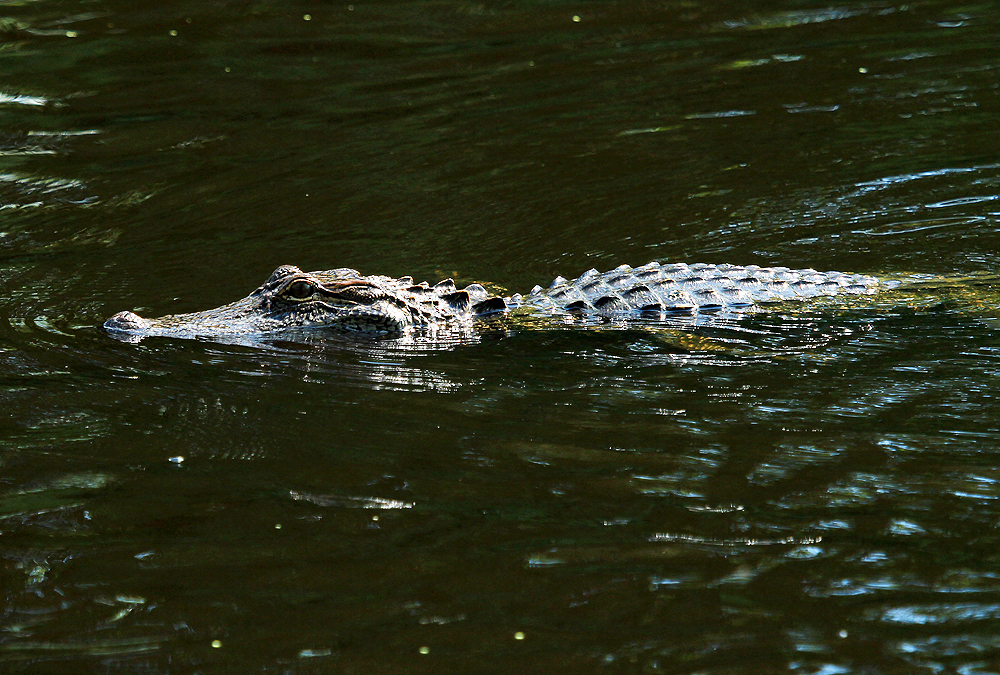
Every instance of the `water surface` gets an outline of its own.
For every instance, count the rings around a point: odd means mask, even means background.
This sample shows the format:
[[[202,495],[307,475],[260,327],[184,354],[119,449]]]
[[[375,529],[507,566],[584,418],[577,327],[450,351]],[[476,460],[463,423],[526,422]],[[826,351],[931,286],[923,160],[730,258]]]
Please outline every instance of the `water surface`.
[[[991,3],[641,2],[552,3],[372,2],[309,4],[103,2],[7,5],[0,14],[0,423],[0,671],[19,673],[257,673],[524,672],[695,673],[1000,672],[998,544],[998,293],[988,280],[896,293],[868,304],[793,306],[723,322],[580,326],[504,320],[448,340],[320,335],[243,344],[157,339],[130,344],[112,340],[98,326],[120,309],[155,315],[204,309],[244,296],[281,264],[493,284],[515,293],[563,276],[652,260],[773,265],[952,279],[999,272],[996,8]]]

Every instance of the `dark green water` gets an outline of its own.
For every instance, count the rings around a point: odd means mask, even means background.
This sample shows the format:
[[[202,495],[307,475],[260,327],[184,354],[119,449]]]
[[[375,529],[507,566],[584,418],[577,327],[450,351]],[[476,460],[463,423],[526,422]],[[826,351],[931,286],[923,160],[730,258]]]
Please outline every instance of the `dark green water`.
[[[778,265],[887,274],[967,275],[1000,273],[1000,64],[994,3],[596,2],[115,3],[6,3],[0,11],[0,669],[4,673],[880,673],[1000,673],[1000,292],[989,285],[893,296],[870,306],[785,308],[716,327],[612,326],[582,330],[512,324],[460,342],[316,338],[250,346],[161,339],[123,345],[98,327],[123,308],[154,315],[207,308],[244,296],[280,264],[495,284],[522,293],[557,276],[653,260]]]

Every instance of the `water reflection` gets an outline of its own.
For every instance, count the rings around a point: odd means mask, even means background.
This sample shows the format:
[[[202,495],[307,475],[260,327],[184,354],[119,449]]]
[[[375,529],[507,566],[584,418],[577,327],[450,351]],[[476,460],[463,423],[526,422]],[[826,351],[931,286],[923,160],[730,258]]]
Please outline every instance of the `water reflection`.
[[[238,341],[243,346],[265,350],[261,357],[253,359],[253,369],[238,369],[243,374],[256,377],[268,372],[275,374],[280,370],[284,375],[297,371],[304,382],[320,383],[334,379],[340,382],[355,382],[377,390],[422,391],[452,392],[464,384],[449,378],[447,374],[414,365],[422,355],[432,355],[479,343],[481,337],[474,330],[437,330],[433,333],[415,333],[394,337],[353,336],[322,331],[308,331],[301,335],[290,332]]]

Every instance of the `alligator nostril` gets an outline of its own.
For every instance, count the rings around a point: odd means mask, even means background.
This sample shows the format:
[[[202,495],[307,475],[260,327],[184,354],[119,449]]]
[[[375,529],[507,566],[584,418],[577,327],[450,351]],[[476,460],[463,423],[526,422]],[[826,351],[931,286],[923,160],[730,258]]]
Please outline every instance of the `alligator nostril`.
[[[148,329],[150,325],[149,321],[130,311],[124,311],[116,314],[107,320],[104,324],[104,329],[112,331],[121,331],[130,332],[143,331]]]

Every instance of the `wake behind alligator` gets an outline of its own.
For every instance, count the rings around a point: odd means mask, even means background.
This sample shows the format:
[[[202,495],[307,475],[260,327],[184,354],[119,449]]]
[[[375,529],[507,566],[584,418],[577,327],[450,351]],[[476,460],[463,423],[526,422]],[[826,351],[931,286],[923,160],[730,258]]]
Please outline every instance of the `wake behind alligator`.
[[[129,311],[117,313],[103,324],[106,330],[133,343],[149,336],[189,338],[221,338],[268,334],[296,329],[321,328],[369,334],[401,334],[415,329],[462,326],[510,312],[550,317],[656,321],[683,314],[749,312],[763,305],[838,295],[870,295],[897,285],[868,275],[775,267],[697,264],[662,264],[654,262],[638,267],[621,266],[603,273],[593,269],[570,281],[558,276],[547,289],[537,286],[526,295],[496,296],[478,283],[458,289],[450,278],[432,286],[425,282],[415,283],[411,277],[364,276],[350,268],[305,272],[294,266],[280,266],[263,285],[242,300],[210,310],[148,319]]]

